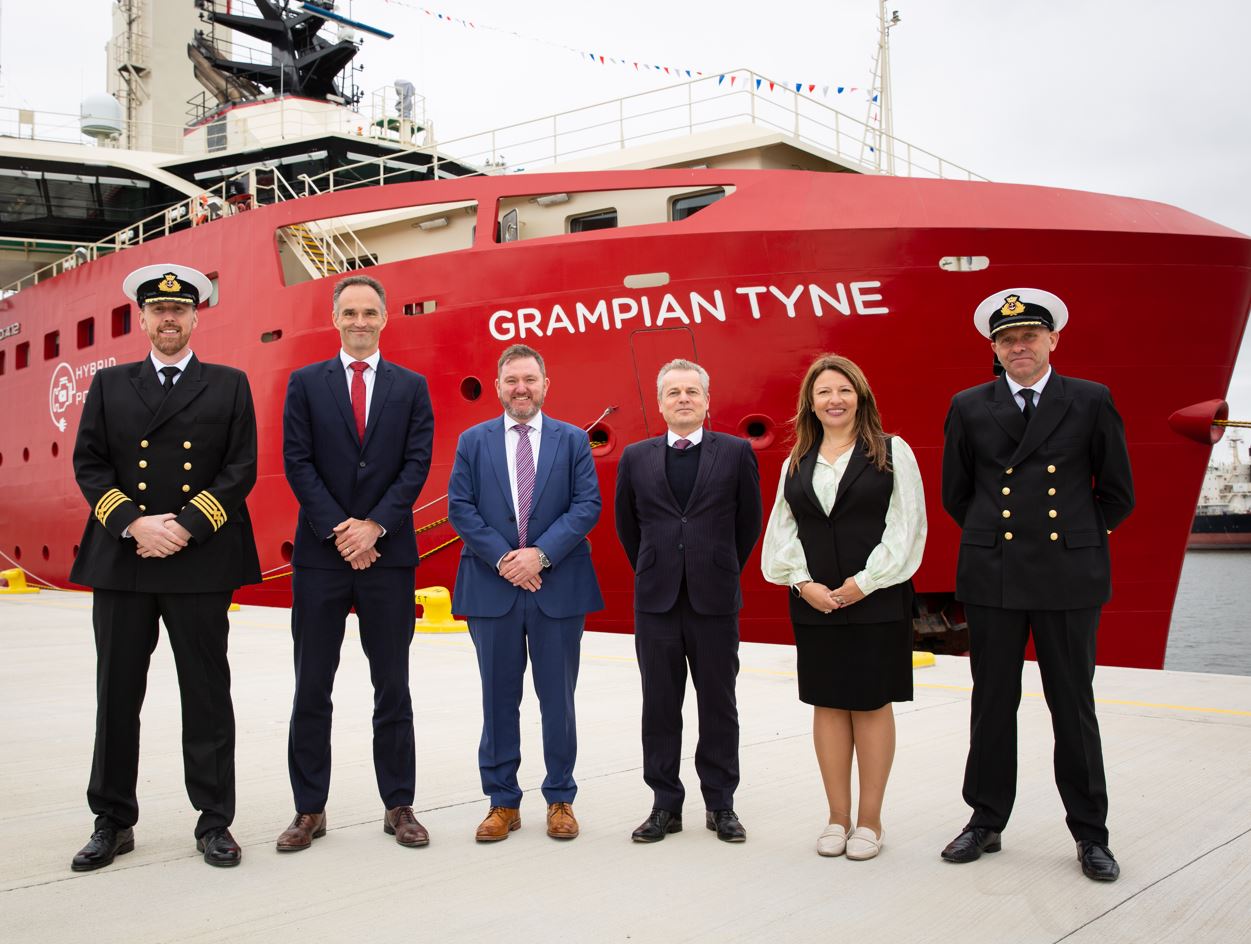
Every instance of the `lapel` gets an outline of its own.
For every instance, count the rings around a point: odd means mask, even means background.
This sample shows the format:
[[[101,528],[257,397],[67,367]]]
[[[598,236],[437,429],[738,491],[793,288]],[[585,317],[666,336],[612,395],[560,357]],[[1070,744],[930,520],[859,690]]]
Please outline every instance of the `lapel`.
[[[813,477],[819,450],[819,443],[799,460],[799,468],[797,474],[804,492],[811,504],[819,514],[825,514],[821,504],[816,494],[813,482]]]
[[[716,453],[719,446],[718,437],[711,430],[705,429],[701,441],[697,475],[688,504],[688,509],[702,492],[714,466]]]
[[[681,510],[669,484],[666,467],[666,461],[668,445],[667,433],[651,439],[648,460],[653,480],[659,482],[660,494],[676,513],[680,514]]]
[[[362,448],[368,444],[373,435],[386,401],[392,390],[395,380],[395,373],[391,365],[380,357],[376,370],[369,411],[367,416],[365,438]],[[355,428],[355,422],[353,417],[353,428]]]
[[[504,418],[500,418],[488,426],[486,430],[488,460],[494,471],[506,505],[513,513],[515,518],[516,509],[513,503],[511,484],[509,478],[505,443],[506,427]]]
[[[157,413],[164,397],[164,393],[157,378],[156,372],[149,356],[133,365],[130,374],[130,380],[137,394],[153,416]]]
[[[541,421],[540,444],[531,508],[532,512],[537,504],[554,465],[556,454],[560,447],[560,434],[555,422],[545,415]]]
[[[1015,466],[1035,450],[1055,429],[1066,414],[1071,402],[1061,376],[1053,371],[1038,402],[1034,415],[1025,428],[1024,435],[1009,461],[1009,466]]]
[[[1022,411],[1016,402],[1007,383],[1006,377],[1001,375],[992,388],[992,394],[986,408],[994,420],[1013,441],[1019,444],[1024,436],[1027,425]]]
[[[355,419],[352,409],[345,370],[339,356],[337,355],[332,359],[324,363],[324,375],[330,396],[337,407],[352,439],[361,445],[357,432]]]
[[[856,444],[853,449],[846,468],[840,480],[831,514],[831,516],[848,490],[865,470],[870,466],[869,457],[864,445],[861,441],[857,440]]]
[[[202,376],[201,364],[193,354],[182,375],[169,393],[165,394],[157,382],[155,369],[148,359],[148,370],[143,372],[151,377],[157,394],[161,399],[155,413],[144,432],[145,437],[151,433],[172,417],[184,409],[201,394],[207,385]]]

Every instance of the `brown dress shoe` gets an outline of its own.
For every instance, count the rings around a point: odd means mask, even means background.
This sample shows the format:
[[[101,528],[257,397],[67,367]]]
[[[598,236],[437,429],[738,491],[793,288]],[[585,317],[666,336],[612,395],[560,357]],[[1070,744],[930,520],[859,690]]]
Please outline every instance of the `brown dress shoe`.
[[[519,809],[502,807],[492,806],[487,816],[478,827],[474,838],[479,842],[492,842],[507,839],[509,832],[520,829],[520,822]]]
[[[323,837],[326,832],[326,817],[324,811],[317,813],[297,813],[291,824],[278,838],[276,842],[277,851],[282,852],[300,851],[311,846],[313,839]]]
[[[384,820],[384,832],[390,835],[394,835],[398,844],[408,847],[426,846],[429,842],[429,836],[427,831],[417,819],[411,806],[401,806],[386,810]]]
[[[576,838],[579,834],[579,826],[573,812],[571,804],[566,802],[548,804],[547,817],[547,833],[550,837],[560,839],[569,839]]]

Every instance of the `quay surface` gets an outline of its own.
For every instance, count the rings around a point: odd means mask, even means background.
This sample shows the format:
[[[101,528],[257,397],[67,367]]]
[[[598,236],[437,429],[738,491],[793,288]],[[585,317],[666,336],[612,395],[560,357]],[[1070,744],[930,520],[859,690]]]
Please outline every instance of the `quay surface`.
[[[886,803],[883,853],[867,863],[820,858],[813,849],[826,812],[810,739],[811,711],[796,699],[792,649],[782,646],[744,644],[739,682],[742,782],[735,805],[750,835],[747,844],[724,845],[705,829],[694,769],[695,697],[688,692],[683,774],[688,790],[685,831],[649,847],[628,839],[651,805],[640,771],[638,675],[630,637],[586,633],[578,693],[580,838],[568,843],[548,839],[543,827],[541,743],[536,702],[529,686],[523,703],[522,828],[504,842],[479,846],[471,837],[487,806],[478,786],[479,681],[467,635],[417,635],[410,652],[418,757],[417,815],[432,833],[429,847],[405,850],[383,833],[370,752],[371,689],[355,629],[349,625],[335,696],[334,772],[326,836],[304,852],[279,856],[272,842],[293,816],[286,769],[286,726],[293,684],[288,611],[248,606],[232,614],[231,655],[237,723],[238,816],[232,830],[245,852],[238,869],[210,869],[193,850],[194,817],[182,785],[179,703],[172,659],[164,637],[154,655],[144,713],[136,850],[95,873],[71,873],[68,862],[92,830],[85,799],[94,721],[94,658],[88,594],[47,593],[0,598],[0,908],[4,938],[13,942],[337,942],[341,941],[692,942],[868,940],[922,942],[1243,942],[1251,929],[1251,678],[1100,667],[1095,680],[1111,802],[1111,845],[1124,871],[1116,884],[1096,884],[1082,877],[1052,778],[1050,725],[1035,665],[1027,664],[1020,713],[1019,793],[1003,851],[962,867],[940,862],[938,852],[966,820],[960,787],[967,737],[970,689],[967,660],[948,656],[917,672],[915,702],[897,705],[898,750]]]

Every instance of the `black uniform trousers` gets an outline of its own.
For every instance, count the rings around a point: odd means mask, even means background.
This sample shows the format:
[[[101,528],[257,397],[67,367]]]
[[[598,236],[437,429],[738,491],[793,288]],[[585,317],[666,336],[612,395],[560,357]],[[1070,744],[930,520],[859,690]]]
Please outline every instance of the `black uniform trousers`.
[[[415,742],[409,680],[409,653],[415,622],[414,567],[381,567],[376,564],[364,570],[295,567],[292,580],[293,598],[292,627],[296,684],[289,730],[288,763],[296,811],[313,814],[325,810],[331,778],[332,687],[339,663],[347,614],[354,607],[358,616],[361,646],[368,660],[374,693],[373,728],[373,758],[380,797],[387,808],[412,805],[415,792]]]
[[[970,746],[962,794],[974,812],[968,825],[1002,831],[1006,826],[1014,803],[1017,777],[1017,738],[1016,715],[1021,697],[1021,677],[1026,643],[1032,630],[1044,694],[1051,716],[1055,742],[1054,755],[1055,780],[1066,811],[1066,822],[1075,839],[1107,843],[1107,790],[1093,692],[1096,634],[1101,607],[1066,610],[1013,610],[965,604],[965,612],[970,631],[970,653],[973,682]]]
[[[164,621],[176,665],[181,701],[184,772],[188,797],[200,814],[196,829],[197,839],[213,828],[230,826],[235,815],[234,722],[227,648],[231,591],[199,593],[154,593],[96,589],[93,600],[93,621],[97,652],[97,722],[92,769],[88,789],[89,808],[96,814],[97,829],[110,821],[120,827],[132,827],[138,820],[136,789],[139,756],[140,712],[145,696],[149,663],[158,639],[158,619]]]
[[[679,776],[682,742],[682,709],[686,687],[688,662],[697,698],[699,730],[694,762],[707,810],[731,809],[739,778],[739,728],[735,690],[739,661],[738,615],[703,615],[692,610],[684,580],[673,608],[665,614],[635,612],[635,645],[642,683],[642,736],[644,781],[654,791],[654,807],[681,814],[685,792]]]

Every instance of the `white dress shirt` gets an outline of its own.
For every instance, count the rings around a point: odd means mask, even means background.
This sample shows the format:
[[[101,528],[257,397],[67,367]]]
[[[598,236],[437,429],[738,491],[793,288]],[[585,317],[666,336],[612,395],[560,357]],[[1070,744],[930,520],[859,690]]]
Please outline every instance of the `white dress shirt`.
[[[870,553],[863,570],[854,575],[855,582],[866,596],[875,590],[901,583],[911,577],[920,566],[927,533],[927,523],[923,487],[915,456],[906,442],[896,435],[892,440],[893,489],[886,514],[885,528],[880,542]],[[762,548],[762,572],[768,582],[790,587],[811,580],[796,521],[784,494],[790,458],[783,465],[775,501],[767,525]],[[813,487],[823,511],[828,515],[835,501],[839,484],[854,450],[849,450],[831,464],[818,455],[813,475]]]
[[[183,357],[177,362],[173,364],[167,364],[159,360],[154,352],[150,352],[150,359],[157,373],[158,380],[164,385],[164,376],[159,372],[164,368],[168,366],[178,367],[179,371],[173,378],[172,383],[177,384],[183,375],[193,354],[191,350],[187,349]]]
[[[505,446],[510,486],[514,512],[518,511],[517,476],[517,450],[521,434],[512,428],[519,423],[506,414],[504,415],[505,433]],[[530,428],[532,432],[528,435],[536,471],[537,469],[541,435],[542,415],[540,410],[528,421],[523,424]]]
[[[1041,378],[1029,387],[1035,391],[1034,405],[1037,409],[1042,393],[1052,373],[1052,369],[1048,366],[1047,370]],[[1025,388],[1010,378],[1005,376],[1009,387],[1018,408],[1024,411],[1025,405],[1025,399],[1021,396],[1020,391]]]
[[[375,351],[372,355],[363,359],[369,366],[363,372],[366,396],[365,415],[368,420],[378,363],[380,359],[380,351]],[[349,401],[351,401],[351,390],[355,372],[350,365],[358,360],[341,349],[340,358],[344,371],[348,389]]]
[[[702,442],[703,426],[684,436],[680,436],[671,430],[667,430],[667,445],[672,448],[678,439],[684,438],[693,446]]]

